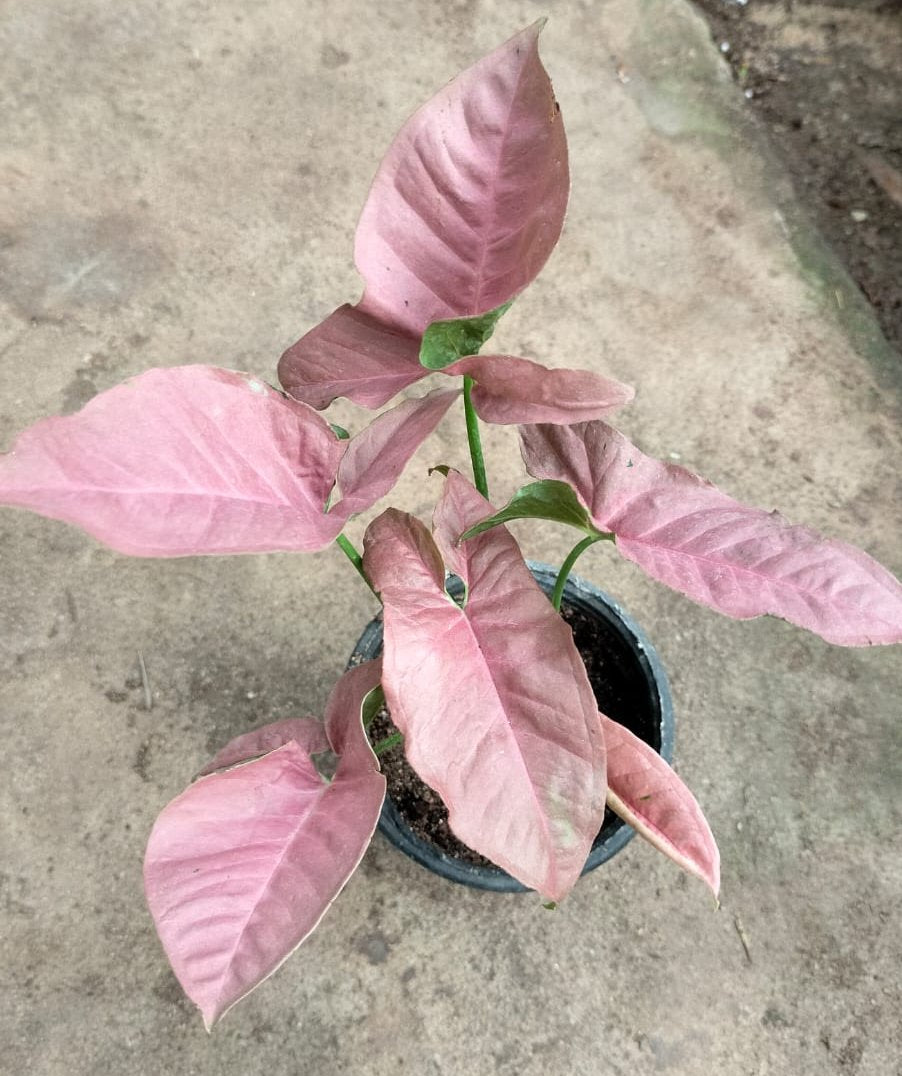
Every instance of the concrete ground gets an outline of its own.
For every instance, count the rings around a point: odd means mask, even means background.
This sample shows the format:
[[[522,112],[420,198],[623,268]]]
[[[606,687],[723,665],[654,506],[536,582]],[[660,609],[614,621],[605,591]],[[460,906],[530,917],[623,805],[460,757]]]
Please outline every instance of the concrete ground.
[[[778,621],[729,622],[662,589],[607,552],[585,557],[580,572],[618,596],[651,635],[670,671],[678,716],[677,767],[701,799],[723,851],[724,905],[717,912],[701,887],[639,841],[580,885],[554,915],[532,898],[477,894],[432,877],[378,839],[320,929],[292,960],[208,1036],[169,972],[143,904],[139,867],[152,819],[218,745],[253,724],[319,710],[375,603],[339,554],[141,562],[114,555],[72,529],[18,511],[0,514],[0,715],[3,743],[0,927],[3,940],[0,1071],[41,1074],[366,1074],[572,1076],[672,1073],[688,1076],[882,1076],[900,1071],[900,951],[900,651],[841,651]],[[575,189],[563,240],[543,274],[502,323],[498,349],[610,373],[640,389],[620,424],[649,453],[677,456],[736,495],[862,545],[897,572],[902,571],[898,368],[858,294],[798,213],[786,183],[747,124],[742,101],[697,15],[681,0],[613,0],[560,4],[387,0],[380,5],[272,0],[6,0],[0,16],[0,446],[37,417],[81,406],[91,395],[151,366],[208,361],[272,376],[279,352],[337,304],[360,293],[351,258],[353,225],[382,150],[407,114],[454,73],[551,8],[542,48],[568,123]],[[424,475],[429,462],[464,463],[461,414],[453,412],[416,459],[393,500],[425,516],[436,491]],[[500,501],[521,479],[511,430],[491,431],[493,492]],[[553,526],[521,531],[529,555],[559,562],[569,537]],[[335,420],[359,427],[362,413],[340,404]],[[139,674],[138,653],[146,664],[151,707]]]

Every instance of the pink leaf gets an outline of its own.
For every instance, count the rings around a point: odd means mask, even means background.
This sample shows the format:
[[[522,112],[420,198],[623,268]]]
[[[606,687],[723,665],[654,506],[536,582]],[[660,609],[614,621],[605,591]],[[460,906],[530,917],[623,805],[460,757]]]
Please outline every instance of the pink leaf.
[[[288,349],[281,358],[278,368],[279,381],[291,396],[317,409],[324,408],[341,395],[367,408],[378,408],[399,392],[429,373],[419,363],[419,338],[387,325],[355,307],[345,304]]]
[[[338,483],[343,497],[331,510],[344,517],[365,510],[393,487],[410,458],[422,443],[434,430],[450,406],[460,396],[460,389],[434,391],[421,398],[408,400],[374,419],[369,426],[351,440],[338,470]]]
[[[695,798],[667,763],[648,745],[618,723],[601,715],[608,755],[608,806],[650,843],[684,869],[706,882],[716,897],[719,891],[720,877],[719,853],[709,826]]]
[[[361,309],[416,336],[435,320],[481,314],[505,303],[533,281],[559,238],[569,191],[566,138],[552,86],[537,54],[542,20],[520,33],[452,80],[406,122],[380,165],[361,216],[356,235],[355,261],[367,285]]]
[[[342,764],[353,769],[358,768],[364,772],[373,766],[376,758],[366,737],[360,735],[360,721],[362,704],[366,698],[380,683],[382,672],[382,659],[378,658],[347,670],[335,685],[327,702],[324,722],[327,735],[333,751],[341,757]]]
[[[269,724],[236,737],[220,750],[208,764],[200,770],[197,776],[203,776],[247,761],[275,750],[291,740],[295,741],[308,756],[330,750],[330,746],[323,724],[314,717],[307,718],[287,719]]]
[[[634,397],[634,390],[628,386],[587,371],[563,369],[550,369],[529,360],[509,356],[481,355],[463,359],[446,368],[443,372],[453,375],[468,375],[476,379],[471,400],[479,416],[487,422],[501,424],[543,423],[570,424],[600,417],[628,403]]]
[[[423,525],[412,517],[390,509],[369,526],[365,540],[364,567],[385,603],[383,688],[395,723],[405,736],[405,749],[412,767],[447,803],[451,828],[462,840],[550,899],[560,900],[577,880],[602,821],[605,798],[604,743],[596,704],[571,634],[533,580],[512,537],[500,526],[454,548],[458,535],[492,508],[461,476],[451,472],[436,514],[436,540],[469,583],[466,609],[457,608],[444,591],[444,572],[438,550]]]
[[[10,453],[0,457],[0,499],[79,526],[123,554],[166,557],[199,554],[322,549],[336,537],[342,522],[323,513],[344,448],[321,417],[306,406],[290,401],[251,376],[204,365],[152,370],[96,397],[74,416],[43,420],[21,434]]]
[[[537,38],[543,23],[536,23],[458,76],[410,118],[394,140],[375,177],[357,228],[354,257],[367,287],[357,307],[342,306],[285,352],[279,364],[279,381],[293,397],[321,410],[339,395],[374,409],[427,373],[419,362],[420,336],[432,321],[483,314],[510,300],[535,278],[560,236],[569,190],[566,137],[550,82],[538,56]]]
[[[528,471],[536,477],[556,479],[571,483],[599,528],[614,533],[619,551],[655,578],[699,602],[740,620],[771,613],[818,634],[829,642],[852,646],[902,641],[902,586],[889,572],[861,550],[801,526],[793,526],[778,514],[742,505],[702,479],[680,467],[649,458],[611,427],[599,421],[575,426],[528,426],[521,428],[521,446]]]
[[[151,834],[145,861],[145,889],[157,929],[174,971],[189,997],[200,1007],[208,1027],[275,970],[312,931],[357,866],[373,834],[384,796],[385,785],[359,719],[364,696],[372,684],[374,668],[360,667],[338,682],[329,705],[333,736],[344,748],[334,779],[326,784],[301,746],[293,739],[260,759],[202,778],[164,808]]]

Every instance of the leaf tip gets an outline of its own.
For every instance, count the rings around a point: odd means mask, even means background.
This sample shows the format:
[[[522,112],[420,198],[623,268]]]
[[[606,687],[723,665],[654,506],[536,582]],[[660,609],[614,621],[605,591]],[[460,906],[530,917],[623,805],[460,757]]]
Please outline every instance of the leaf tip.
[[[710,891],[715,905],[715,910],[721,909],[720,895],[721,883],[719,850],[713,842],[713,834],[711,838],[713,846],[711,853],[711,862],[703,864],[699,863],[694,872],[699,879],[704,882]]]
[[[710,886],[717,909],[720,910],[720,890],[721,884],[719,856],[712,867],[710,880],[707,882]]]
[[[215,1025],[220,1021],[226,1010],[216,1003],[208,1003],[204,1004],[198,1004],[206,1033],[211,1036]]]

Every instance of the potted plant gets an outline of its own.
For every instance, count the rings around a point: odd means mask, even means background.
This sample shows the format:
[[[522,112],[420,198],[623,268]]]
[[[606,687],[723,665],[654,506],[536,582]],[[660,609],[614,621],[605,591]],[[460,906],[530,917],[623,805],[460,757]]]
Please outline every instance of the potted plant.
[[[284,354],[278,368],[284,392],[251,375],[202,365],[155,369],[96,397],[74,416],[46,419],[24,432],[0,462],[0,500],[78,525],[123,554],[160,557],[266,551],[314,551],[336,542],[383,603],[384,653],[345,672],[330,695],[323,720],[289,718],[242,736],[224,747],[189,788],[164,809],[150,837],[145,864],[147,898],[170,963],[209,1026],[279,966],[315,927],[358,864],[376,827],[385,794],[385,778],[365,729],[385,698],[411,767],[444,800],[456,836],[550,903],[563,899],[579,877],[609,806],[668,856],[718,891],[717,848],[697,802],[661,756],[598,707],[570,630],[557,611],[576,557],[605,541],[661,582],[733,618],[777,615],[843,646],[902,640],[902,585],[865,553],[739,503],[695,475],[647,456],[607,422],[633,391],[593,373],[547,368],[517,356],[478,354],[507,306],[537,275],[561,233],[569,186],[563,120],[538,55],[536,23],[453,80],[403,126],[377,173],[358,226],[354,258],[366,284],[360,303],[340,307]],[[475,481],[447,470],[431,526],[390,507],[369,524],[361,555],[342,534],[345,523],[387,494],[413,453],[461,395]],[[546,518],[575,528],[579,539],[557,574],[549,601],[503,524],[517,518]],[[517,425],[529,482],[502,508],[490,504],[478,420]],[[318,414],[338,395],[375,409],[434,371],[446,386],[396,405],[351,437]],[[462,581],[463,601],[448,594],[448,572]]]

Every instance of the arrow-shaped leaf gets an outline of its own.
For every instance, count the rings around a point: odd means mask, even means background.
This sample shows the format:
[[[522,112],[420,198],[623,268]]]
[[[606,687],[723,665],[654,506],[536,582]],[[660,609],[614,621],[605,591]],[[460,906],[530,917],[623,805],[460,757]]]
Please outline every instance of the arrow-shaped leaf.
[[[147,899],[165,950],[184,991],[200,1007],[208,1027],[277,968],[312,931],[358,865],[374,831],[386,786],[363,730],[360,705],[378,681],[379,665],[371,662],[347,672],[334,689],[327,709],[326,728],[341,757],[333,780],[328,783],[317,772],[307,751],[293,738],[261,758],[200,779],[164,808],[149,839],[144,868]]]
[[[603,816],[605,789],[604,743],[596,704],[571,633],[531,576],[511,535],[499,528],[456,547],[457,536],[491,507],[457,472],[450,473],[436,516],[436,537],[448,564],[468,585],[467,607],[460,609],[444,591],[444,566],[435,542],[420,522],[392,509],[370,524],[365,539],[364,568],[384,601],[384,692],[395,723],[403,733],[408,760],[422,779],[439,793],[449,810],[449,824],[459,838],[550,899],[560,900],[578,879]]]
[[[439,369],[481,346],[503,307],[534,279],[552,251],[561,232],[569,191],[566,136],[551,84],[537,53],[541,21],[521,32],[451,81],[409,119],[392,143],[374,179],[355,234],[355,261],[365,281],[365,295],[357,307],[343,305],[286,351],[279,362],[279,380],[292,396],[321,410],[339,395],[374,409],[432,369]],[[432,323],[447,323],[432,330],[420,363],[421,338]]]
[[[199,365],[151,370],[95,397],[75,415],[45,419],[22,433],[9,453],[0,457],[0,501],[77,525],[118,551],[131,555],[166,557],[217,553],[318,550],[327,546],[341,530],[343,520],[324,515],[324,506],[348,442],[339,442],[329,425],[309,407],[288,399],[250,375]]]
[[[357,227],[354,260],[367,285],[360,309],[419,336],[431,322],[484,314],[509,301],[535,278],[560,236],[569,192],[566,135],[551,84],[538,55],[538,39],[544,20],[522,31],[447,84],[403,125],[379,167]]]
[[[321,550],[336,538],[350,516],[366,509],[392,488],[412,454],[434,429],[460,391],[437,390],[421,398],[408,400],[380,416],[352,439],[341,438],[310,406],[289,399],[250,375],[204,365],[153,370],[97,396],[75,415],[43,420],[21,434],[10,452],[0,456],[0,501],[78,525],[116,550],[130,555],[168,557],[202,554]],[[327,514],[324,507],[337,478],[343,498]]]
[[[791,524],[777,513],[743,505],[698,476],[678,466],[652,459],[603,421],[566,426],[542,425],[521,427],[521,446],[528,471],[536,477],[563,481],[573,486],[596,526],[615,534],[617,549],[655,579],[737,620],[772,613],[837,644],[859,646],[902,641],[902,585],[884,567],[858,548]]]

